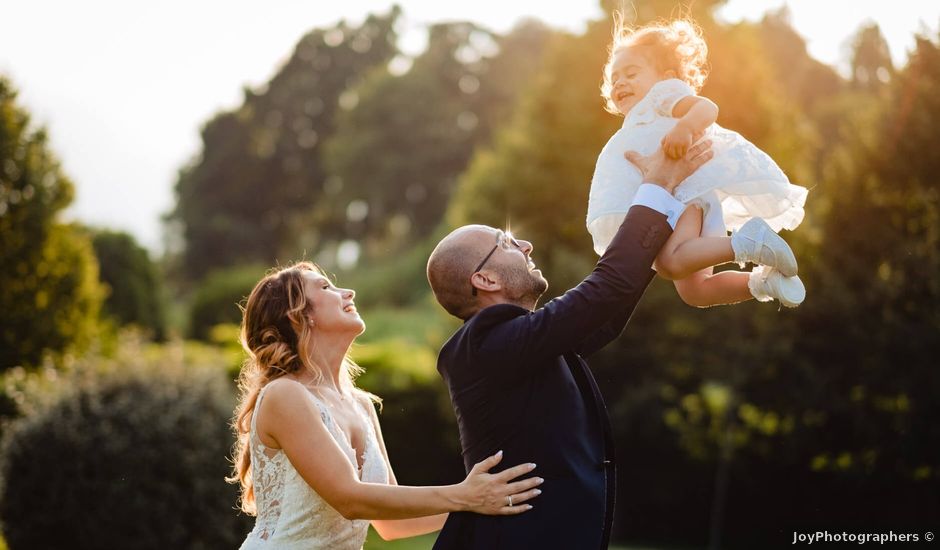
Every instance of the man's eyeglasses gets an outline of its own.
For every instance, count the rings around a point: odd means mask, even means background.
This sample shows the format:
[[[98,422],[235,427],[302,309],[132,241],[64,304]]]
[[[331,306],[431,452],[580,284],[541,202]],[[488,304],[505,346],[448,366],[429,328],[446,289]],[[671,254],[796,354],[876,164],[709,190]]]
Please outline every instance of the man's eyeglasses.
[[[521,250],[522,248],[521,244],[513,237],[511,233],[503,231],[499,231],[497,234],[497,241],[495,245],[474,270],[471,275],[471,276],[481,270],[498,248],[502,247],[507,250],[509,250],[511,246]],[[472,292],[472,296],[478,296],[477,288],[471,284]]]

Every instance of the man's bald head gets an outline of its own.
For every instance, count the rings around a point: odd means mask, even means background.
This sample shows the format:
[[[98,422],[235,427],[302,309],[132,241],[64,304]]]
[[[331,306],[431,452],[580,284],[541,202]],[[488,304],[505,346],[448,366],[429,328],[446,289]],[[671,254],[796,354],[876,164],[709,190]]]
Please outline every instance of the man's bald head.
[[[430,256],[427,267],[427,276],[433,293],[438,301],[447,312],[461,319],[467,319],[475,313],[479,306],[477,298],[470,293],[472,289],[470,279],[475,268],[494,244],[498,231],[492,227],[481,225],[467,225],[454,230],[438,243]]]

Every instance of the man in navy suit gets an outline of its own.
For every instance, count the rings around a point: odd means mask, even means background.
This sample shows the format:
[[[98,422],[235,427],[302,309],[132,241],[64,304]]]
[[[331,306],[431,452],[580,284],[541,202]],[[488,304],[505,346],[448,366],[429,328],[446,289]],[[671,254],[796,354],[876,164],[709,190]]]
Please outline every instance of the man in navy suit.
[[[463,458],[467,468],[502,449],[504,465],[535,461],[538,475],[544,478],[543,494],[531,502],[533,509],[514,516],[486,516],[465,512],[451,513],[434,547],[438,550],[559,549],[607,549],[613,515],[615,474],[612,436],[607,412],[594,378],[583,359],[619,336],[654,275],[651,265],[685,207],[671,196],[674,188],[712,156],[708,141],[693,147],[683,160],[670,161],[660,151],[648,158],[627,152],[627,158],[639,167],[645,179],[621,227],[592,273],[574,288],[536,310],[536,303],[549,284],[530,258],[533,244],[491,227],[474,225],[457,228],[437,245],[428,262],[428,279],[438,302],[450,313],[465,322],[445,344],[439,354],[438,369],[447,385],[458,422]]]

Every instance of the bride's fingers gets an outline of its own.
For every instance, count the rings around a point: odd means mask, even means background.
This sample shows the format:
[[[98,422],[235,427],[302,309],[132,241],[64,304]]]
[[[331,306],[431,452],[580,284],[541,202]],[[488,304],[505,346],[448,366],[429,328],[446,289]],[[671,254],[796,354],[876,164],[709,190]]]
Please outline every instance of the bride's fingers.
[[[499,474],[494,474],[497,481],[502,482],[507,482],[532,471],[537,466],[533,463],[527,463],[525,464],[521,464],[498,473]]]
[[[520,514],[532,509],[532,505],[528,504],[521,504],[517,505],[515,501],[515,497],[513,497],[513,506],[504,506],[499,509],[500,514],[505,515],[513,515]]]
[[[533,489],[518,493],[512,495],[513,508],[540,495],[542,491],[539,489]]]
[[[498,464],[502,459],[503,455],[503,451],[500,451],[495,454],[475,464],[471,471],[471,473],[487,472]]]
[[[504,491],[509,494],[521,493],[528,490],[536,488],[544,482],[543,478],[535,477],[507,484]],[[515,503],[515,495],[513,498]]]

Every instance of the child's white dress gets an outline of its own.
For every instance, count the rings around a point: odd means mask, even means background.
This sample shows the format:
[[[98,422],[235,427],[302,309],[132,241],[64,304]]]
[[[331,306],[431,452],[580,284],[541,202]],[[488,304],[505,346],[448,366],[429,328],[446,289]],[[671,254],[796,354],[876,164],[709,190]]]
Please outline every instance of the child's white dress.
[[[776,231],[798,227],[803,218],[807,189],[790,183],[785,174],[769,156],[737,133],[714,124],[706,130],[706,138],[711,140],[714,157],[678,186],[673,195],[685,204],[695,200],[707,203],[702,236],[726,236],[728,230],[735,230],[752,217],[761,217]],[[612,136],[599,155],[590,191],[587,220],[587,227],[593,238],[595,251],[601,255],[617,231],[643,179],[639,170],[623,157],[624,151],[633,150],[647,156],[660,149],[662,138],[675,126],[677,119],[670,116],[675,105],[683,97],[694,95],[694,91],[682,80],[669,79],[657,82],[626,116],[622,128]]]

